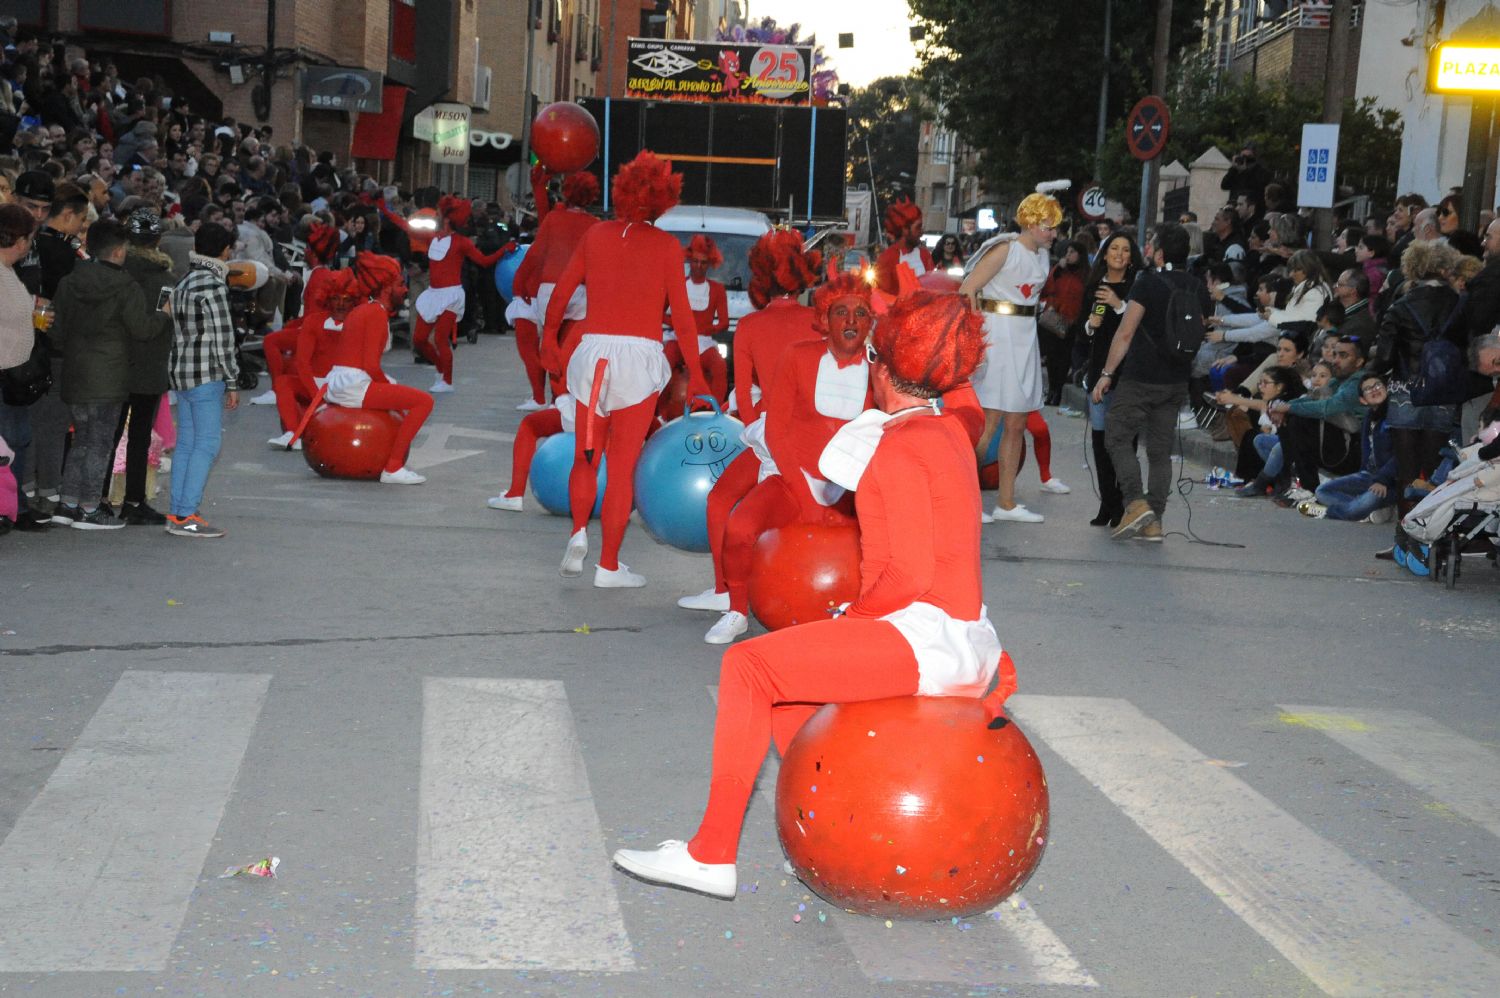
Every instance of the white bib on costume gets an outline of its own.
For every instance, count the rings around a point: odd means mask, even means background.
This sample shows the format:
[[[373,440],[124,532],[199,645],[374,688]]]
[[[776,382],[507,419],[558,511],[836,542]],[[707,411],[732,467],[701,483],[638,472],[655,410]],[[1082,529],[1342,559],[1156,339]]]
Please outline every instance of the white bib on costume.
[[[920,243],[916,248],[899,256],[898,263],[904,263],[908,265],[916,276],[920,276],[927,272],[928,268],[922,256],[922,248]]]
[[[880,618],[891,623],[911,647],[919,669],[917,695],[940,696],[983,696],[994,678],[1001,655],[1001,645],[983,605],[978,621],[957,620],[936,606],[918,601]],[[841,428],[826,447],[819,461],[820,472],[850,491],[856,489],[884,434],[887,423],[900,414],[890,414],[872,408]]]
[[[706,280],[700,284],[689,280],[686,284],[688,302],[692,310],[696,312],[703,311],[709,307],[711,286]]]
[[[670,379],[671,371],[662,350],[662,342],[637,336],[591,333],[583,336],[568,365],[566,376],[569,393],[586,406],[591,398],[596,364],[599,359],[607,360],[604,386],[600,391],[597,412],[601,416],[639,403],[663,389]]]
[[[326,377],[314,379],[316,383],[327,388],[324,397],[325,401],[342,407],[359,408],[363,407],[365,395],[372,381],[371,377],[364,369],[337,365],[332,367]]]
[[[839,369],[836,359],[826,351],[820,358],[815,384],[814,408],[821,416],[850,421],[863,412],[869,387],[868,363],[863,357],[856,363]]]
[[[440,261],[445,258],[452,244],[452,234],[436,238],[430,241],[427,252],[428,257],[430,261]]]

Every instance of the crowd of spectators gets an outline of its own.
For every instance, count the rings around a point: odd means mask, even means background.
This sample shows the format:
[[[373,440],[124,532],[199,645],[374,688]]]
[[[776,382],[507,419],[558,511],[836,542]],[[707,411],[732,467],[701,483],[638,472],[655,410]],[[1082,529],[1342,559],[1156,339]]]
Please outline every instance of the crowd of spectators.
[[[116,447],[160,453],[160,439],[148,433],[168,384],[171,337],[182,334],[184,318],[168,323],[168,287],[178,287],[209,260],[253,261],[262,268],[264,285],[224,319],[233,344],[298,314],[302,280],[301,239],[315,220],[335,227],[340,235],[339,263],[366,249],[402,259],[416,292],[422,286],[421,263],[403,229],[381,218],[381,203],[401,217],[436,204],[440,191],[385,185],[341,162],[336,153],[278,139],[271,127],[204,113],[151,77],[125,80],[114,63],[69,44],[17,31],[15,18],[0,18],[0,206],[16,206],[0,222],[0,366],[7,389],[0,410],[0,483],[0,529],[37,529],[92,516],[102,526],[162,522],[146,501],[143,473],[131,463],[123,502],[93,495],[96,476],[107,493]],[[111,284],[100,267],[121,269],[139,279],[146,316],[122,307],[115,336],[103,336],[54,303],[65,280],[86,263],[93,281]],[[503,310],[490,273],[467,272],[465,334],[505,330]],[[178,401],[199,383],[219,382],[228,402],[253,379],[231,347],[225,357],[202,360],[206,371],[172,374]],[[481,250],[499,248],[508,237],[498,204],[475,200],[469,228]],[[80,448],[78,407],[101,406],[85,415],[90,439]],[[76,390],[82,370],[112,372],[88,378],[87,401]],[[117,360],[129,356],[129,364],[102,363],[98,350]],[[94,251],[108,245],[117,262]],[[207,436],[217,450],[217,421]]]

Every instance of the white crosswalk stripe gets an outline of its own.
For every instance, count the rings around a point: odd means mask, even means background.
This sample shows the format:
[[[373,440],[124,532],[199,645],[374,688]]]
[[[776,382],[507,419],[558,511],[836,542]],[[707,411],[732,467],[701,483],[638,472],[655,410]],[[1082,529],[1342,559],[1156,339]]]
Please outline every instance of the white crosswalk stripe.
[[[1407,710],[1349,709],[1301,705],[1281,705],[1284,721],[1314,729],[1486,829],[1492,836],[1500,837],[1500,752],[1460,735],[1422,715]]]
[[[1443,922],[1224,769],[1208,765],[1208,758],[1124,700],[1086,697],[1017,696],[1007,706],[1029,734],[1040,738],[1216,894],[1245,922],[1330,996],[1409,993],[1494,994],[1500,987],[1500,960]]]
[[[548,969],[580,971],[629,971],[635,968],[582,755],[563,683],[554,681],[428,677],[424,682],[417,887],[418,899],[415,966],[426,969]]]
[[[109,971],[158,971],[164,969],[229,798],[271,679],[267,675],[126,671],[0,846],[0,972]]]

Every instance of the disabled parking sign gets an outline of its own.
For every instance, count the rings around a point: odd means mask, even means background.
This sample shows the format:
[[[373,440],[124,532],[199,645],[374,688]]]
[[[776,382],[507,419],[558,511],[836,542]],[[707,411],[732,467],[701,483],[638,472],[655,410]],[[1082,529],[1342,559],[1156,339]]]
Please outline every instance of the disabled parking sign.
[[[1336,200],[1336,172],[1339,126],[1334,124],[1310,124],[1303,125],[1297,203],[1299,207],[1331,208]]]

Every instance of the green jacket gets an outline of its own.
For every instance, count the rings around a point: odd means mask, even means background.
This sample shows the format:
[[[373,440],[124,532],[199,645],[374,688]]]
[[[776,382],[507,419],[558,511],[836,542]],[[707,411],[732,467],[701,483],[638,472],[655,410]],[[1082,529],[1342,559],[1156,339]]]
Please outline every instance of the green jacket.
[[[169,320],[155,337],[145,341],[131,340],[129,387],[131,394],[164,394],[169,388],[168,372],[173,339],[172,327]],[[164,289],[169,292],[176,284],[172,259],[158,249],[131,246],[124,263],[124,269],[142,289],[147,306],[154,309]]]
[[[50,334],[55,346],[60,346],[63,358],[61,370],[61,400],[68,404],[101,404],[125,401],[130,393],[130,353],[132,341],[144,342],[165,334],[170,338],[171,318],[148,305],[139,284],[121,267],[97,260],[81,262],[59,285],[53,304],[57,314]]]

